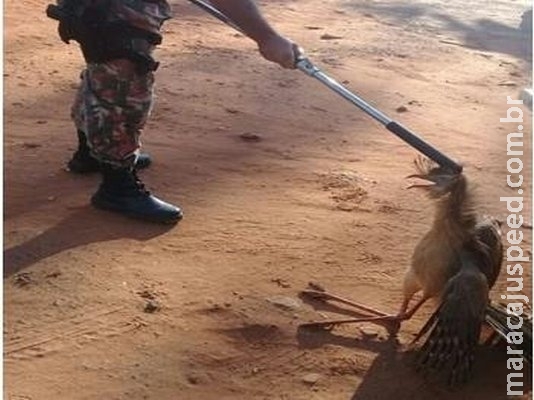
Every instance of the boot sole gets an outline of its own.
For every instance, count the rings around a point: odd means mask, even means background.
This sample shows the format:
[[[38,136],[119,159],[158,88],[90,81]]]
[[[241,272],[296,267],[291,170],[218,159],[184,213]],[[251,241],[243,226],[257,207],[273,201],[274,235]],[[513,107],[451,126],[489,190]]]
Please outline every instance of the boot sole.
[[[175,217],[171,218],[155,218],[144,215],[139,214],[134,212],[126,211],[122,208],[111,205],[104,200],[100,200],[94,196],[91,199],[91,203],[95,208],[116,213],[135,219],[155,223],[167,225],[174,225],[183,219],[183,213],[181,210]]]

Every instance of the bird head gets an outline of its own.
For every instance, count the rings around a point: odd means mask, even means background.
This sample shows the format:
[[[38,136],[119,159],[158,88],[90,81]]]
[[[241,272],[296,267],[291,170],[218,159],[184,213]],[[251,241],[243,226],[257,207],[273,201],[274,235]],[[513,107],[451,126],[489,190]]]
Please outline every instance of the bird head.
[[[425,182],[413,183],[407,189],[416,188],[424,189],[431,198],[439,198],[448,194],[454,189],[463,178],[462,173],[457,173],[448,168],[440,166],[427,158],[417,157],[414,162],[417,173],[407,176],[407,179],[418,179]]]

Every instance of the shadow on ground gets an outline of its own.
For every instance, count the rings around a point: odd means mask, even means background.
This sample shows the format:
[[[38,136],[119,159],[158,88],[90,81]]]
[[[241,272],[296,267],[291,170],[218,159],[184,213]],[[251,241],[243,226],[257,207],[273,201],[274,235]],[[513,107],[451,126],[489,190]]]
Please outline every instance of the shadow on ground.
[[[126,238],[142,241],[148,240],[160,235],[172,229],[173,225],[160,225],[152,224],[142,221],[131,220],[121,216],[98,211],[86,206],[74,211],[56,225],[22,244],[4,250],[4,279],[46,258],[70,249],[89,244],[94,243]]]
[[[449,33],[462,42],[462,46],[476,50],[506,54],[510,55],[528,62],[532,64],[532,9],[525,10],[522,16],[518,19],[517,24],[513,26],[492,18],[479,18],[469,22],[464,22],[465,18],[460,19],[452,15],[452,11],[446,13],[431,4],[425,3],[416,4],[396,1],[384,2],[372,2],[351,2],[343,4],[348,8],[355,9],[383,20],[384,19],[402,27],[414,26],[441,34]]]
[[[351,400],[410,400],[414,399],[459,400],[476,398],[499,399],[507,399],[507,364],[506,345],[502,342],[493,347],[481,346],[476,356],[471,378],[466,384],[452,387],[448,385],[448,369],[418,371],[417,366],[418,351],[416,345],[403,346],[397,336],[397,329],[390,327],[386,338],[361,334],[357,337],[337,333],[333,330],[301,326],[297,332],[297,340],[300,348],[313,349],[328,346],[336,346],[362,350],[378,354],[366,372]],[[302,297],[305,302],[309,304],[316,310],[355,316],[359,315],[351,310],[321,301]],[[524,372],[524,392],[529,393],[532,386],[529,372]]]
[[[471,380],[462,386],[449,387],[443,376],[436,376],[436,372],[425,371],[417,373],[414,367],[415,353],[408,353],[393,355],[385,353],[379,354],[367,372],[361,384],[350,400],[367,400],[376,399],[387,400],[391,399],[408,400],[414,399],[457,400],[479,398],[496,399],[507,399],[507,375],[506,350],[504,346],[497,348],[482,347],[479,351],[476,358]],[[525,381],[524,392],[528,393],[531,389],[530,374],[525,372]]]

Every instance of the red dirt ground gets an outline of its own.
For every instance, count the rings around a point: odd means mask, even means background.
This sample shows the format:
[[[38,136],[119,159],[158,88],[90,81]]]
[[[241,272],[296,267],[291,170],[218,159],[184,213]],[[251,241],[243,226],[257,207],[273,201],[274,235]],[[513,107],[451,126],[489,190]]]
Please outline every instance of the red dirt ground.
[[[185,208],[186,217],[176,228],[158,227],[92,209],[87,201],[98,184],[98,176],[76,177],[62,170],[76,143],[68,112],[83,62],[75,45],[63,45],[56,36],[56,24],[44,15],[46,0],[5,1],[5,199],[4,357],[6,398],[10,400],[267,399],[272,400],[505,399],[506,363],[503,349],[487,349],[480,354],[471,383],[454,391],[427,382],[414,372],[404,348],[433,309],[425,306],[400,332],[398,349],[383,329],[370,325],[345,327],[322,333],[298,332],[298,323],[326,317],[332,309],[297,302],[297,293],[313,280],[342,295],[393,313],[401,299],[401,280],[415,244],[431,223],[433,206],[420,192],[406,190],[405,176],[412,172],[413,151],[363,113],[299,71],[285,71],[259,58],[253,43],[183,1],[173,3],[176,18],[165,25],[165,39],[157,55],[162,64],[157,73],[157,104],[144,136],[144,145],[156,162],[141,176],[156,194]],[[263,9],[276,27],[302,45],[318,66],[464,164],[477,195],[480,211],[505,218],[506,210],[499,196],[515,195],[506,185],[506,135],[516,127],[498,122],[507,110],[506,96],[517,97],[530,78],[529,42],[517,28],[526,5],[510,2],[413,1],[263,1]],[[279,296],[296,302],[287,309],[274,304]],[[497,299],[506,286],[503,276],[492,292]],[[149,300],[162,307],[151,314],[144,311]],[[530,182],[531,159],[525,155],[526,181]],[[531,231],[526,230],[525,251],[531,247]],[[245,133],[260,140],[242,140]]]

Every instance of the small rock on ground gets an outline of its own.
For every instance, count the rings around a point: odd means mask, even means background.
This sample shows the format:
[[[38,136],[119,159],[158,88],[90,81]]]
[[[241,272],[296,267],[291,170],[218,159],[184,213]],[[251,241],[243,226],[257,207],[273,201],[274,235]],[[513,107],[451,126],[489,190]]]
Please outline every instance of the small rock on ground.
[[[309,373],[311,374],[307,374],[302,377],[302,381],[306,384],[310,385],[314,385],[321,379],[321,375],[316,373]]]
[[[267,299],[268,302],[280,308],[287,310],[292,310],[294,311],[299,309],[302,307],[302,303],[300,300],[289,297],[283,296],[274,296]]]
[[[147,313],[154,313],[160,310],[161,308],[161,306],[158,301],[151,299],[150,299],[145,303],[144,312]]]

